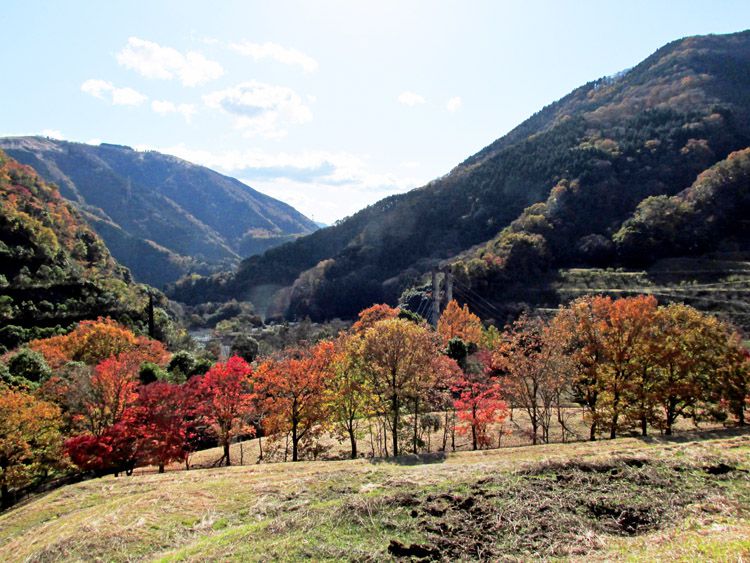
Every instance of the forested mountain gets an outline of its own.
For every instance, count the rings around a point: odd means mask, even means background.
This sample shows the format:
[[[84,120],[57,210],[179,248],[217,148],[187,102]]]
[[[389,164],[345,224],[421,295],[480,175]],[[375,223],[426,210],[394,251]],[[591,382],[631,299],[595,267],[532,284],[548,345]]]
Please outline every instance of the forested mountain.
[[[145,312],[148,301],[148,289],[133,282],[129,271],[114,260],[102,240],[85,223],[74,208],[59,195],[57,188],[46,183],[30,167],[19,164],[0,150],[0,351],[32,338],[50,335],[80,320],[109,316],[132,326],[145,324]]]
[[[315,318],[350,316],[375,301],[395,302],[404,290],[418,282],[423,274],[438,263],[453,263],[462,285],[493,303],[515,298],[514,289],[542,283],[545,273],[569,266],[619,266],[656,257],[639,255],[638,245],[632,247],[634,223],[646,213],[638,204],[654,196],[670,197],[691,186],[701,172],[750,144],[750,31],[730,35],[692,37],[670,43],[630,70],[588,83],[538,113],[437,180],[406,194],[389,197],[334,226],[243,261],[236,274],[182,281],[172,294],[188,302],[214,298],[243,297],[271,303],[271,310],[293,317],[309,315]],[[669,252],[693,252],[677,244]],[[645,201],[646,212],[655,200]]]
[[[0,138],[0,147],[20,162],[33,166],[47,181],[57,184],[62,195],[76,205],[99,235],[104,239],[115,258],[131,269],[136,279],[159,287],[190,272],[208,273],[233,267],[239,260],[318,229],[315,223],[288,205],[256,191],[239,181],[172,156],[152,151],[136,151],[128,147],[102,143],[98,146],[34,137]]]

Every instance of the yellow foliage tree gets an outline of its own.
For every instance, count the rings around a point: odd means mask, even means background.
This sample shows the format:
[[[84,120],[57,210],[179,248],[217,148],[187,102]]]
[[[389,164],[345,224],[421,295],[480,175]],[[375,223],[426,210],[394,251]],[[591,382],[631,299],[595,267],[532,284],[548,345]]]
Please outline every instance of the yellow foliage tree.
[[[0,385],[0,496],[3,509],[10,505],[14,491],[33,482],[35,478],[43,477],[51,467],[59,462],[62,443],[60,432],[60,410],[56,405],[39,400],[32,395],[21,391],[16,391]]]

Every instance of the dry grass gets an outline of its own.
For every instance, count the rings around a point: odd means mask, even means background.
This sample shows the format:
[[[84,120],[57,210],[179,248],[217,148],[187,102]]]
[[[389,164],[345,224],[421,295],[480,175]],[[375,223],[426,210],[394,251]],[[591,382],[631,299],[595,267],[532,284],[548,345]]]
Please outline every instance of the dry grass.
[[[495,426],[490,434],[494,436],[493,448],[505,448],[532,445],[529,417],[522,409],[514,409],[512,421],[509,417],[502,426]],[[330,433],[324,433],[320,436],[318,452],[302,451],[302,457],[308,460],[344,460],[350,458],[350,447],[348,439],[340,439]],[[231,445],[230,452],[232,465],[257,465],[260,457],[259,439],[249,439]],[[576,407],[564,408],[564,419],[569,430],[574,433],[567,433],[566,440],[570,442],[586,440],[590,431],[583,415],[583,409]],[[360,457],[379,457],[383,452],[372,442],[368,421],[361,424],[358,448]],[[221,448],[211,448],[194,453],[190,458],[191,467],[212,467],[222,458],[223,452]],[[284,461],[284,440],[273,442],[263,437],[262,444],[265,461]],[[422,437],[430,444],[429,453],[438,452],[442,446],[443,429]],[[471,451],[470,436],[457,434],[455,438],[455,452]],[[559,423],[553,420],[550,430],[550,443],[562,443],[562,429]],[[677,432],[694,430],[695,426],[690,420],[680,419],[675,426]],[[701,429],[706,430],[721,428],[718,423],[701,424]],[[184,470],[184,465],[174,464],[167,470]],[[154,468],[136,470],[141,474],[154,472]],[[447,451],[453,451],[449,437],[447,444]],[[411,426],[410,418],[405,417],[406,426]],[[658,435],[658,430],[650,428],[650,432]],[[402,447],[408,449],[411,444],[403,444]]]
[[[447,558],[522,558],[547,557],[654,560],[680,559],[737,560],[750,554],[750,478],[750,431],[734,430],[683,434],[671,440],[626,438],[611,441],[516,447],[476,452],[459,452],[414,465],[364,460],[267,464],[92,480],[59,489],[0,516],[0,552],[6,561],[100,560],[105,561],[158,560],[166,561],[247,560],[380,560],[415,546],[425,546],[431,554]],[[633,535],[591,515],[615,510],[640,518],[621,521],[637,524]],[[706,468],[728,466],[727,474],[711,475]],[[451,546],[441,544],[437,537],[454,538],[463,529]],[[647,460],[643,467],[627,465],[631,459]],[[586,513],[589,500],[601,508]],[[488,527],[486,533],[477,535],[480,525]],[[586,466],[605,468],[592,473]],[[437,533],[442,522],[448,531]],[[471,532],[472,541],[460,541]]]

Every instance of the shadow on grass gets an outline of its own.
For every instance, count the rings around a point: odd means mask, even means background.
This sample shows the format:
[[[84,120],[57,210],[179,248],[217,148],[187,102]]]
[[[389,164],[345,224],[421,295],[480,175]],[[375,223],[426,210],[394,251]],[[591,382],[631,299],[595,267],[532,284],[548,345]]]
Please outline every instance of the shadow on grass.
[[[427,464],[442,463],[444,462],[447,456],[445,452],[432,452],[434,453],[408,454],[395,457],[378,457],[370,458],[370,463],[375,464],[387,463],[406,466]]]
[[[621,437],[629,437],[637,439],[645,443],[661,443],[670,442],[675,443],[698,442],[723,438],[742,436],[750,436],[750,425],[744,426],[737,426],[725,428],[720,428],[707,430],[703,429],[683,430],[671,436],[661,435],[644,436],[638,435],[624,435]]]

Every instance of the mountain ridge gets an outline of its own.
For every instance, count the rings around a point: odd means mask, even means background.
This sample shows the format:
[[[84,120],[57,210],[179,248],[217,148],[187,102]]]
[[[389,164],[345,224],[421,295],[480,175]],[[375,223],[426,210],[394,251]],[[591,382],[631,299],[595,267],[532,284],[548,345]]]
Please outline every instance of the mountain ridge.
[[[689,186],[702,171],[750,143],[750,31],[735,34],[691,37],[673,41],[627,71],[587,83],[542,110],[441,177],[410,192],[386,198],[335,225],[243,261],[235,274],[183,281],[170,291],[179,300],[249,298],[272,316],[326,318],[349,317],[374,302],[395,303],[404,291],[421,283],[429,269],[495,239],[494,252],[467,260],[465,282],[478,292],[497,292],[497,284],[484,283],[472,268],[487,258],[500,260],[514,281],[536,276],[547,269],[589,261],[599,236],[608,241],[644,198],[659,195],[671,196]]]
[[[32,166],[47,180],[59,185],[62,195],[77,205],[93,222],[115,253],[116,258],[131,269],[138,280],[161,286],[189,272],[207,273],[229,268],[241,258],[317,229],[315,223],[288,205],[262,193],[233,178],[173,156],[151,151],[137,151],[127,146],[104,143],[93,145],[35,137],[7,137],[0,140],[0,147],[19,161]],[[145,256],[117,250],[134,246],[145,252]]]

